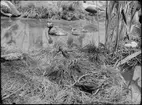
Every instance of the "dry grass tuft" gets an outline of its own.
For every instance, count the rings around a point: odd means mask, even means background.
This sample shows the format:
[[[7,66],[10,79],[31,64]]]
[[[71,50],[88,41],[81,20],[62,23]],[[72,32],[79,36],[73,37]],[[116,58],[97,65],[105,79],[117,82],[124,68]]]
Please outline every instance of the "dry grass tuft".
[[[68,48],[64,48],[61,43],[62,51],[58,51],[60,47],[57,47],[53,49],[43,50],[39,52],[32,53],[28,55],[25,54],[23,60],[17,60],[8,62],[1,63],[2,71],[1,69],[2,75],[2,97],[3,103],[8,104],[14,103],[19,104],[33,104],[37,103],[42,104],[69,104],[67,103],[74,104],[89,104],[96,103],[94,104],[107,103],[114,103],[118,104],[130,103],[127,97],[129,92],[126,88],[125,81],[121,75],[118,70],[112,67],[101,66],[97,67],[98,63],[90,61],[88,58],[89,55],[97,53],[99,57],[100,49],[95,48],[95,46],[89,45],[82,49],[84,50],[74,50],[70,51]],[[63,52],[68,54],[69,56],[68,58],[63,55]]]

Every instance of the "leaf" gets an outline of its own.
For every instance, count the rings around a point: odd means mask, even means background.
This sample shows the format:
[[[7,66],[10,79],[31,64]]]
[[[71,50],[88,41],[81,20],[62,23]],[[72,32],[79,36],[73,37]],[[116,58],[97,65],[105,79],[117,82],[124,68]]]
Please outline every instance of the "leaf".
[[[106,14],[108,13],[108,9],[109,5],[108,1],[106,1],[106,12],[105,10]]]
[[[119,62],[116,66],[117,67],[123,64],[132,59],[142,53],[140,52],[142,51],[137,51],[139,52],[136,52],[128,56]]]
[[[132,21],[133,20],[135,16],[137,11],[139,11],[140,7],[139,8],[139,4],[136,0],[135,2],[132,3],[134,3],[133,6],[132,10],[131,11],[132,16],[131,19],[131,23]]]
[[[126,17],[124,13],[124,9],[122,9],[121,13],[124,21],[127,26],[127,24]]]
[[[111,8],[109,9],[110,11],[110,15],[112,13],[113,9],[114,9],[117,2],[115,1],[111,1],[109,2],[113,4],[109,4],[111,5]]]

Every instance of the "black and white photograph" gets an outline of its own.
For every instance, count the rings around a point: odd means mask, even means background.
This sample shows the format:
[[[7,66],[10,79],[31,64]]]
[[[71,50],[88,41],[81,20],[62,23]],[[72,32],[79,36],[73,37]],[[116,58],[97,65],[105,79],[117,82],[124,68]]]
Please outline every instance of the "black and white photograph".
[[[130,1],[124,0],[123,1],[119,0],[68,0],[0,0],[1,16],[1,71],[0,75],[1,79],[1,91],[0,93],[1,97],[0,104],[97,104],[129,104],[141,104],[141,29],[142,16],[141,7],[141,1],[139,0]]]

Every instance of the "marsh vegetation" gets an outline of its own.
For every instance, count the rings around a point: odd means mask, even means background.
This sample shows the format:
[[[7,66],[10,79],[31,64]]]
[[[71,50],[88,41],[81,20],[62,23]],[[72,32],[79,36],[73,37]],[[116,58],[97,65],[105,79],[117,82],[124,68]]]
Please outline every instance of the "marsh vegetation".
[[[135,20],[131,19],[131,21],[125,21],[126,16],[122,16],[119,12],[123,7],[121,2],[111,2],[107,12],[108,13],[100,14],[101,19],[105,18],[107,19],[106,26],[104,21],[99,23],[99,28],[96,20],[91,24],[87,21],[93,19],[88,13],[81,8],[81,1],[50,1],[45,2],[45,6],[41,1],[36,1],[37,3],[26,1],[13,1],[18,9],[27,20],[2,20],[1,27],[2,31],[1,40],[2,38],[1,55],[1,93],[3,104],[10,104],[14,103],[19,104],[131,104],[140,103],[141,90],[139,88],[140,86],[141,76],[136,76],[137,81],[134,80],[134,71],[137,67],[137,71],[141,70],[141,33],[140,26],[141,28],[141,23]],[[49,36],[47,33],[47,22],[50,22],[67,32],[67,36]],[[136,41],[139,45],[133,48],[125,46],[125,43],[130,41]],[[120,14],[121,18],[111,18],[112,14],[110,12],[112,8],[117,11],[116,14]],[[128,73],[125,71],[132,72],[132,75],[128,81],[122,73]],[[72,29],[74,28],[80,31],[78,36],[72,35]],[[132,27],[135,25],[139,26],[134,28],[131,32],[128,27]],[[100,41],[96,36],[100,33]],[[127,5],[131,3],[137,4],[131,1],[132,2],[126,2]],[[98,46],[96,45],[97,41],[100,42]],[[117,26],[117,21],[121,25]],[[50,37],[46,39],[46,34]],[[120,8],[116,8],[118,4]],[[122,26],[124,30],[120,30]],[[133,12],[133,17],[136,12]],[[137,5],[133,6],[137,8]],[[113,34],[109,33],[113,31]],[[125,38],[129,37],[129,40]],[[128,36],[125,33],[128,33]]]

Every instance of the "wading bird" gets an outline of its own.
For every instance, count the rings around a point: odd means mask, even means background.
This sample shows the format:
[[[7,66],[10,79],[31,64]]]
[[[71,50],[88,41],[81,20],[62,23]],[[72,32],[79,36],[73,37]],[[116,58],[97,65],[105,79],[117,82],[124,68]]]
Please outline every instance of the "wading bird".
[[[10,17],[17,17],[21,16],[20,12],[18,11],[14,5],[15,4],[13,4],[9,1],[1,1],[1,16]]]

